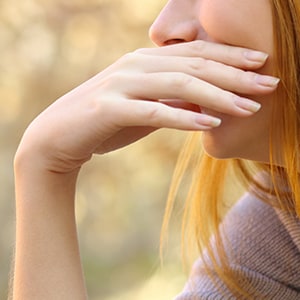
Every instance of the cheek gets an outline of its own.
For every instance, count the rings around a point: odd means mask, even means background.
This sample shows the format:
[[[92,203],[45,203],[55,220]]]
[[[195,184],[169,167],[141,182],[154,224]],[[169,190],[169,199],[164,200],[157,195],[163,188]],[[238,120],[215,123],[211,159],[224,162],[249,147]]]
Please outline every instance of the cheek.
[[[263,51],[269,54],[269,58],[264,67],[256,72],[266,74],[272,74],[273,56],[273,32],[272,11],[270,5],[269,0],[261,0],[257,1],[249,0],[202,0],[199,18],[202,26],[210,40],[221,43]],[[268,161],[269,145],[269,124],[272,100],[273,96],[269,95],[261,98],[252,96],[252,99],[262,103],[263,107],[259,113],[250,118],[246,119],[233,118],[229,116],[221,116],[223,122],[220,127],[203,134],[203,141],[204,147],[210,155],[221,158],[238,157],[262,161]]]
[[[272,56],[273,39],[272,12],[270,4],[268,0],[261,0],[257,1],[249,0],[203,0],[200,9],[200,21],[204,29],[210,38],[221,43],[245,47],[266,52]]]

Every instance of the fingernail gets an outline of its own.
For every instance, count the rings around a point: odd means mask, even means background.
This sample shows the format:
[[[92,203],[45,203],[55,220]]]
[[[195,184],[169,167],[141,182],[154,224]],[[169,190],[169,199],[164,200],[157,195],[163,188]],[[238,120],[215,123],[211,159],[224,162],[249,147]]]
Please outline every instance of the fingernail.
[[[255,79],[258,84],[269,87],[275,87],[279,84],[280,80],[279,78],[271,76],[263,75],[261,75],[257,74]]]
[[[220,126],[221,122],[221,119],[211,116],[203,114],[199,114],[196,118],[196,122],[201,125],[203,125],[211,127],[216,127]]]
[[[258,62],[265,62],[267,59],[269,55],[263,52],[257,51],[246,51],[245,50],[244,55],[248,60]]]
[[[236,96],[236,100],[235,98],[234,102],[237,107],[250,112],[255,113],[260,110],[261,106],[262,105],[258,103],[248,99]]]

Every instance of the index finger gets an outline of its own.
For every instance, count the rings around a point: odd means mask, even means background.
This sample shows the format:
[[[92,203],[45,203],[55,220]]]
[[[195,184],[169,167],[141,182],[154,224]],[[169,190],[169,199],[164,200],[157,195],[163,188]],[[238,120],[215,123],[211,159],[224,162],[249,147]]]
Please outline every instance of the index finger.
[[[268,57],[267,53],[246,48],[233,46],[200,40],[186,43],[181,43],[170,45],[158,48],[144,48],[134,51],[141,54],[153,55],[168,56],[199,57],[230,65],[235,67],[247,69],[256,69],[262,66],[266,61]]]

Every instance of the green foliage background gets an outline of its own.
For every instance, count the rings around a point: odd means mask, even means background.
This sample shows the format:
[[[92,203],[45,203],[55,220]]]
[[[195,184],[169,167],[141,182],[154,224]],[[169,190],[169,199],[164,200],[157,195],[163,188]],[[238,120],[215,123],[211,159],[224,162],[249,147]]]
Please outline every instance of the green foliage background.
[[[1,263],[0,278],[0,299],[6,299],[8,275],[11,263],[14,241],[14,210],[13,157],[20,139],[25,128],[38,113],[60,96],[103,69],[122,55],[137,48],[154,46],[149,40],[147,32],[152,21],[166,1],[158,0],[0,0],[0,179],[0,259]],[[77,217],[82,256],[90,299],[118,300],[135,299],[170,299],[182,289],[185,278],[181,269],[179,255],[179,240],[175,230],[172,234],[169,250],[164,268],[160,268],[159,255],[159,234],[167,192],[178,151],[184,137],[183,133],[167,130],[163,130],[127,148],[101,157],[95,157],[82,171],[79,182],[77,196]]]

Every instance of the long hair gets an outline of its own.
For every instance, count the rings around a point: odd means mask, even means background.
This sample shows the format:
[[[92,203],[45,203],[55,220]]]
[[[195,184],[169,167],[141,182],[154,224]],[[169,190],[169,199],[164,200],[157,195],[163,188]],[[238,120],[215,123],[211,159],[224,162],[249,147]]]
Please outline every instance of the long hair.
[[[276,194],[276,202],[269,202],[270,205],[279,207],[300,218],[300,191],[299,174],[300,160],[299,141],[300,119],[299,110],[300,102],[300,4],[299,0],[270,0],[273,15],[274,41],[274,75],[280,78],[281,82],[275,94],[269,137],[270,142],[270,163],[266,164],[237,159],[219,160],[210,157],[204,153],[199,155],[200,149],[199,145],[200,133],[192,133],[188,138],[182,150],[178,160],[168,198],[165,216],[162,228],[162,244],[167,231],[174,204],[174,200],[183,177],[192,169],[193,173],[183,215],[182,234],[183,253],[187,253],[194,241],[198,247],[206,268],[208,275],[217,274],[218,278],[240,299],[262,296],[255,294],[255,288],[243,277],[243,285],[239,284],[241,278],[231,268],[224,247],[224,240],[219,231],[219,225],[227,210],[234,202],[229,203],[224,200],[224,195],[229,184],[229,179],[243,183],[244,190],[251,185],[264,192]],[[266,191],[254,175],[262,171],[267,172],[271,178],[272,189]],[[214,236],[214,247],[210,243],[212,235]],[[282,181],[287,188],[282,192]],[[206,263],[208,256],[211,264]],[[204,248],[206,253],[204,258]]]

